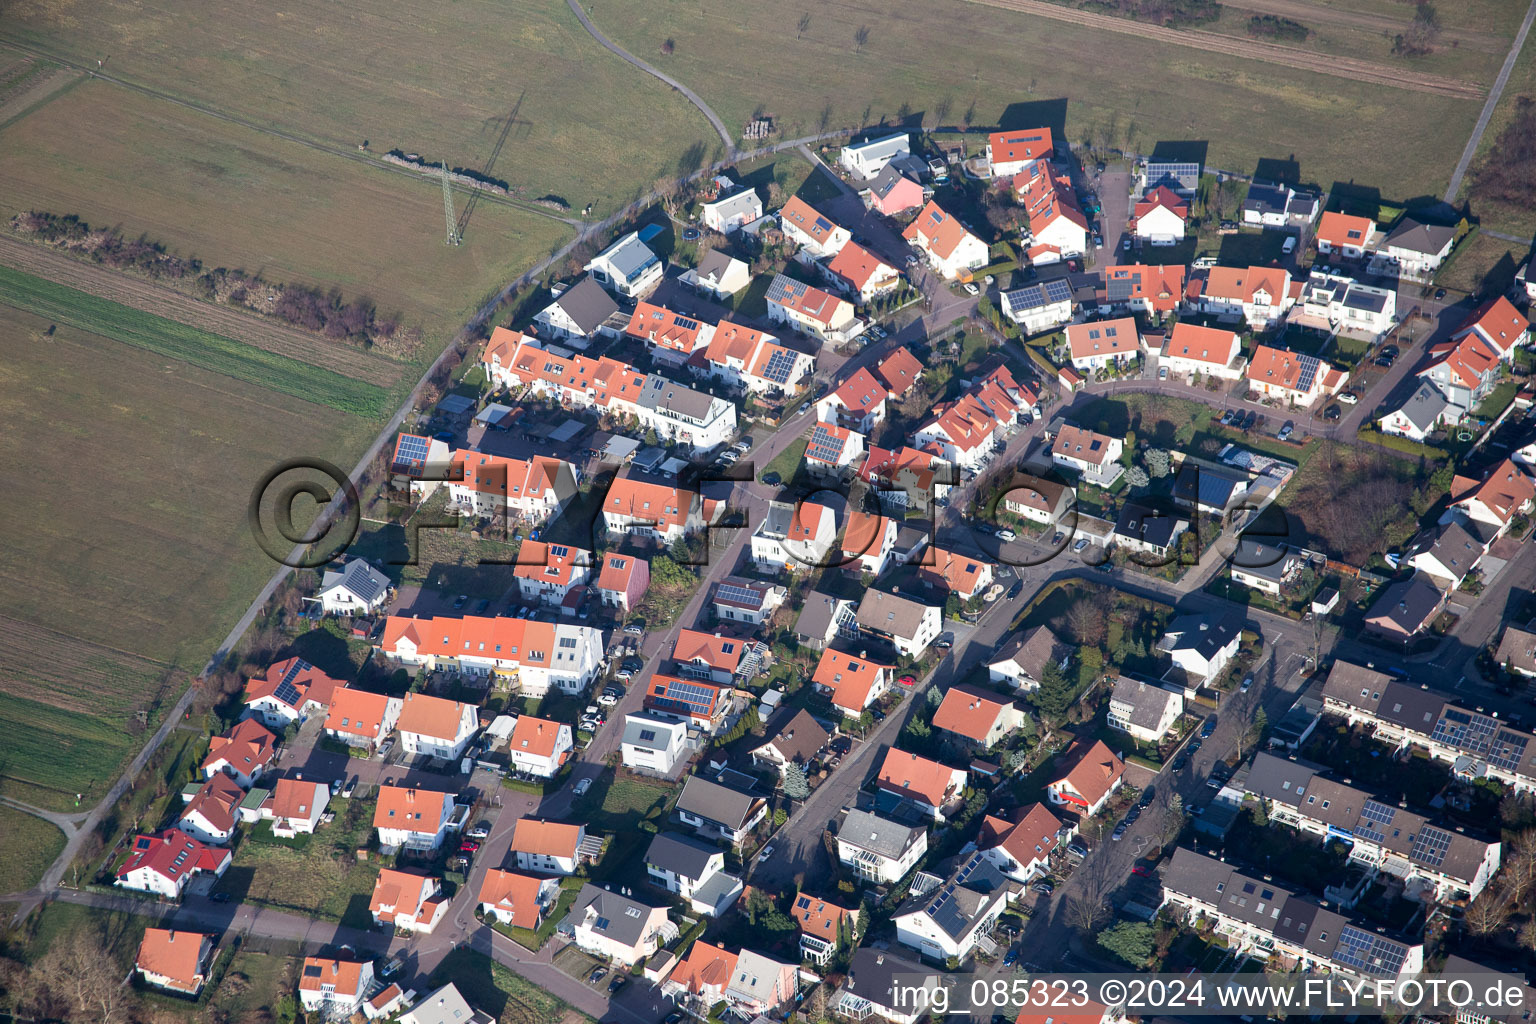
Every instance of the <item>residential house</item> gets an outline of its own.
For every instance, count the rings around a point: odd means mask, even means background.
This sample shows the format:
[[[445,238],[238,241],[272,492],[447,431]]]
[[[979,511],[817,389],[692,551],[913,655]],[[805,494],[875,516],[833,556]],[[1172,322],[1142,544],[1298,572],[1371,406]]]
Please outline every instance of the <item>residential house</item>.
[[[1068,176],[1055,170],[1048,160],[1040,159],[1027,164],[1012,180],[1012,187],[1024,209],[1028,227],[1023,258],[1036,266],[1083,255],[1088,249],[1088,219],[1079,206],[1075,190]]]
[[[673,656],[679,675],[707,680],[721,684],[730,684],[743,666],[743,658],[749,651],[752,641],[735,634],[718,630],[711,633],[688,629],[680,629],[674,644]]]
[[[365,999],[374,987],[374,972],[372,962],[306,957],[302,965],[298,988],[299,1001],[306,1013],[319,1013],[327,1020],[344,1020],[361,1011]]]
[[[1491,532],[1485,525],[1458,517],[1437,525],[1424,532],[1410,547],[1404,562],[1413,568],[1427,574],[1446,591],[1455,590],[1477,566],[1487,550],[1488,541],[1483,536],[1484,531]]]
[[[1167,736],[1184,712],[1184,699],[1182,693],[1161,687],[1155,684],[1129,678],[1121,675],[1112,690],[1106,722],[1110,728],[1127,733],[1141,742],[1157,743]]]
[[[270,728],[280,731],[315,711],[328,709],[336,689],[346,686],[344,682],[331,677],[301,658],[292,657],[271,665],[262,677],[253,677],[248,681],[244,697],[246,712]]]
[[[249,789],[271,763],[276,753],[276,736],[256,720],[248,718],[240,721],[225,733],[211,737],[208,752],[200,766],[204,779],[221,774],[234,780],[242,788]]]
[[[805,449],[805,462],[812,471],[825,476],[836,476],[861,463],[865,454],[866,438],[862,433],[830,423],[818,422],[813,425],[810,438]]]
[[[542,778],[553,778],[569,759],[574,748],[574,740],[571,726],[566,723],[543,719],[523,713],[517,719],[507,744],[510,765],[514,770]]]
[[[604,555],[602,564],[594,590],[603,605],[619,609],[621,613],[626,613],[638,606],[650,584],[649,562],[633,556],[608,553]]]
[[[1337,212],[1323,212],[1314,238],[1320,256],[1337,256],[1346,259],[1360,259],[1372,248],[1377,229],[1373,220],[1368,217],[1353,216]]]
[[[661,281],[664,271],[664,262],[640,240],[637,232],[630,232],[614,242],[584,267],[606,288],[624,297],[635,299],[647,294]]]
[[[663,775],[670,775],[686,752],[688,723],[668,716],[647,712],[626,714],[620,748],[622,765],[631,769],[647,771]]]
[[[726,990],[726,999],[742,1016],[754,1017],[776,1012],[796,997],[798,986],[798,965],[778,961],[749,949],[744,949],[738,954],[736,966]]]
[[[859,474],[860,478],[872,485],[882,506],[903,517],[909,512],[926,513],[933,502],[943,499],[959,480],[957,472],[951,464],[936,454],[908,446],[890,449],[871,446]]]
[[[857,180],[868,180],[876,178],[896,157],[909,155],[911,151],[908,133],[900,132],[866,140],[860,143],[844,146],[839,155],[839,164]]]
[[[989,678],[994,682],[1007,682],[1023,692],[1033,691],[1039,687],[1046,665],[1053,664],[1064,669],[1072,650],[1046,626],[1040,625],[1023,634],[1016,635],[1000,648],[988,666]]]
[[[929,848],[927,827],[902,824],[867,811],[854,809],[848,811],[837,832],[836,839],[839,861],[861,878],[878,885],[894,883],[905,877],[919,862]]]
[[[1473,521],[1494,528],[1496,538],[1507,532],[1515,516],[1530,512],[1536,497],[1536,487],[1531,478],[1510,459],[1506,459],[1491,470],[1481,483],[1459,476],[1453,479],[1452,490],[1453,507]]]
[[[1242,268],[1217,266],[1210,269],[1203,280],[1198,278],[1192,284],[1192,303],[1198,310],[1227,319],[1243,319],[1254,329],[1265,330],[1279,322],[1294,302],[1289,271],[1276,267],[1251,267]]]
[[[894,166],[888,164],[860,194],[869,208],[889,217],[894,217],[907,211],[920,208],[926,202],[926,193],[922,185]]]
[[[1380,980],[1397,980],[1418,974],[1424,967],[1423,944],[1406,942],[1377,932],[1373,925],[1355,924],[1337,912],[1265,879],[1240,873],[1232,864],[1180,847],[1161,874],[1163,904],[1181,911],[1194,921],[1206,920],[1231,948],[1241,949],[1263,958],[1277,958],[1282,966],[1292,965],[1301,970]]]
[[[403,752],[413,756],[425,756],[441,760],[455,760],[462,756],[479,727],[477,705],[453,701],[416,692],[407,692],[404,697],[397,725]]]
[[[1233,380],[1242,377],[1245,363],[1241,355],[1241,338],[1234,332],[1181,322],[1176,324],[1165,342],[1160,354],[1160,367],[1166,368],[1170,374],[1197,375]]]
[[[856,656],[828,647],[823,651],[811,681],[818,690],[828,695],[833,706],[849,718],[857,719],[893,685],[894,666],[872,662],[862,655]]]
[[[650,302],[640,302],[632,314],[625,332],[628,336],[644,341],[657,361],[680,366],[695,354],[707,348],[715,332],[715,325]]]
[[[851,239],[851,231],[835,223],[798,196],[792,196],[784,205],[778,215],[784,235],[801,250],[799,255],[817,259],[829,258],[837,254]]]
[[[1005,367],[999,366],[985,378],[973,384],[956,399],[936,406],[930,416],[913,434],[913,445],[925,450],[936,450],[946,461],[966,469],[977,470],[984,466],[1004,443],[1004,437],[1017,423],[1022,413],[1038,411],[1037,399],[1033,392],[1017,384]]]
[[[1076,831],[1075,826],[1065,824],[1040,803],[1035,803],[1004,818],[988,815],[983,818],[977,846],[990,862],[1007,877],[1018,882],[1027,883],[1050,871],[1051,856],[1060,844],[1068,842]]]
[[[516,686],[526,697],[543,698],[552,688],[571,695],[583,693],[601,673],[604,647],[600,630],[593,627],[509,617],[466,616],[461,618],[438,616],[424,620],[392,616],[386,622],[380,647],[387,658],[403,665],[434,669],[450,669],[470,678],[490,678],[503,685]],[[336,720],[337,712],[334,704],[330,721]]]
[[[417,851],[437,850],[453,825],[454,797],[452,793],[418,789],[411,786],[380,785],[372,824],[378,831],[381,850],[392,852],[397,849]]]
[[[678,936],[677,926],[669,921],[666,906],[650,906],[622,893],[589,883],[582,888],[568,915],[560,926],[562,931],[569,930],[577,946],[583,950],[625,966],[633,965],[656,952],[662,944]]]
[[[515,822],[509,852],[514,857],[518,870],[565,876],[574,875],[581,860],[590,859],[590,854],[582,848],[587,845],[585,825],[552,822],[523,816]]]
[[[1075,502],[1075,490],[1067,485],[1028,474],[1020,474],[1015,477],[1002,499],[1003,510],[1031,521],[1048,525],[1057,522]]]
[[[951,280],[987,265],[988,249],[985,243],[973,234],[955,217],[947,213],[930,199],[903,233],[903,238],[924,254],[930,266],[945,280]]]
[[[1457,234],[1456,227],[1424,223],[1410,216],[1405,216],[1386,236],[1379,250],[1380,254],[1395,264],[1403,276],[1425,278],[1436,272],[1453,249]]]
[[[589,274],[584,276],[573,285],[553,293],[553,300],[533,317],[540,338],[572,344],[583,349],[596,336],[617,337],[616,318],[621,309],[595,277]]]
[[[1189,203],[1165,186],[1158,186],[1135,203],[1132,212],[1135,237],[1148,241],[1153,245],[1171,245],[1184,238],[1186,225],[1189,215]]]
[[[935,729],[948,734],[962,743],[984,750],[995,747],[1010,734],[1022,728],[1027,723],[1028,715],[1010,699],[993,692],[966,684],[957,684],[946,690],[939,706],[932,712],[931,725]]]
[[[680,1005],[690,1003],[697,1008],[703,1010],[726,1001],[726,990],[735,972],[737,954],[729,952],[722,947],[697,939],[690,946],[685,957],[679,960],[661,986],[662,994],[673,997]]]
[[[831,424],[867,434],[886,418],[886,403],[890,395],[889,389],[867,369],[860,367],[839,386],[816,402],[816,414],[819,422]]]
[[[654,836],[646,853],[644,862],[652,883],[686,900],[691,900],[695,894],[713,876],[725,871],[724,853],[718,846],[705,843],[695,838],[668,832],[660,832]]]
[[[1433,385],[1445,400],[1446,406],[1441,416],[1448,425],[1457,425],[1484,399],[1491,393],[1499,377],[1500,362],[1497,350],[1475,334],[1467,334],[1459,340],[1440,343],[1430,348],[1430,362],[1418,371],[1419,378]]]
[[[574,465],[555,458],[536,456],[526,459],[509,458],[461,449],[452,454],[445,480],[425,479],[412,482],[411,493],[420,500],[428,496],[441,484],[447,487],[450,513],[487,518],[498,516],[529,524],[542,524],[555,520],[579,492],[580,473]]]
[[[994,132],[989,135],[988,144],[984,152],[992,177],[996,179],[1011,177],[1024,170],[1026,166],[1038,160],[1049,160],[1055,151],[1051,128],[1046,127],[1030,129]]]
[[[802,708],[790,715],[787,708],[777,722],[770,722],[766,742],[752,750],[751,757],[755,764],[772,766],[782,773],[787,766],[808,767],[830,742],[831,734],[817,722],[810,712]]]
[[[754,188],[747,188],[700,205],[700,218],[703,225],[711,230],[728,235],[762,218],[764,214],[763,202]]]
[[[395,727],[402,705],[401,699],[342,686],[334,690],[328,715],[324,724],[324,730],[327,735],[351,746],[371,749],[377,746]]]
[[[801,891],[797,895],[790,913],[798,925],[800,933],[799,950],[802,958],[824,967],[829,963],[842,941],[853,941],[858,929],[861,916],[859,907],[849,909]]]
[[[525,601],[561,606],[575,588],[589,586],[592,570],[592,551],[580,548],[528,539],[519,544],[512,575],[517,582],[520,598]]]
[[[1149,555],[1156,559],[1167,559],[1177,552],[1180,536],[1190,528],[1189,520],[1178,514],[1140,500],[1127,500],[1122,506],[1111,537],[1115,546]]]
[[[1119,461],[1123,451],[1123,440],[1069,424],[1062,424],[1051,442],[1052,463],[1075,471],[1087,482],[1107,489],[1120,476],[1124,468]]]
[[[833,283],[843,290],[856,296],[860,303],[869,303],[881,295],[894,291],[902,282],[901,272],[858,244],[850,241],[825,266],[825,272]]]
[[[1099,739],[1091,743],[1080,739],[1069,748],[1058,762],[1059,776],[1047,785],[1048,798],[1052,803],[1069,808],[1085,818],[1098,813],[1124,781],[1124,762]]]
[[[1139,264],[1110,265],[1102,271],[1103,289],[1098,298],[1099,311],[1105,315],[1113,311],[1138,312],[1160,320],[1177,310],[1185,295],[1187,267],[1180,265],[1159,266]]]
[[[545,913],[557,899],[561,888],[557,879],[538,877],[493,868],[488,870],[481,882],[478,901],[483,913],[494,917],[503,924],[535,931],[542,925]]]
[[[1201,465],[1187,458],[1180,467],[1175,477],[1173,495],[1175,502],[1180,506],[1218,517],[1223,516],[1237,499],[1248,493],[1250,480],[1247,473],[1219,467]]]
[[[1017,324],[1025,336],[1034,335],[1054,330],[1072,319],[1074,305],[1071,284],[1066,279],[1059,278],[1047,281],[1042,281],[1001,293],[1001,311]]]
[[[680,279],[682,284],[717,300],[725,300],[747,288],[751,282],[750,268],[747,263],[720,250],[711,250],[700,258],[697,266],[684,272]]]
[[[1402,406],[1378,420],[1378,427],[1384,433],[1403,437],[1422,443],[1452,415],[1459,419],[1459,410],[1454,410],[1450,403],[1430,379],[1421,379],[1417,388]]]
[[[1316,199],[1283,184],[1255,181],[1250,184],[1242,208],[1242,224],[1249,226],[1256,226],[1268,229],[1293,227],[1310,222],[1316,211]]]
[[[860,325],[853,305],[845,299],[782,274],[776,274],[766,293],[767,315],[770,322],[784,324],[828,342],[842,342],[853,336]]]
[[[446,914],[449,901],[442,892],[439,878],[383,867],[378,875],[370,902],[370,909],[375,925],[384,925],[399,931],[414,933],[431,933]]]
[[[993,582],[992,564],[980,558],[956,553],[936,546],[931,546],[919,569],[919,578],[928,586],[954,595],[964,602],[980,597]]]
[[[655,672],[650,679],[644,701],[644,709],[673,716],[683,720],[707,733],[714,733],[719,729],[730,706],[732,688],[729,683],[723,684],[696,677],[686,678]]]
[[[198,874],[211,873],[214,878],[219,878],[231,863],[232,855],[229,850],[206,844],[174,826],[152,835],[138,835],[130,843],[128,857],[116,871],[115,884],[127,889],[149,893],[166,898],[179,899],[184,893],[187,883]]]
[[[1186,198],[1192,198],[1198,189],[1202,171],[1202,164],[1196,161],[1157,159],[1149,159],[1140,170],[1140,187],[1144,193],[1160,187],[1165,187]]]
[[[694,491],[639,479],[632,476],[622,475],[615,478],[603,498],[603,520],[605,528],[612,533],[625,533],[653,539],[664,545],[671,545],[684,536],[697,532],[706,526],[701,497]]]
[[[857,1022],[876,1015],[894,1024],[914,1024],[932,1009],[933,994],[942,988],[943,975],[937,971],[909,961],[886,949],[867,947],[855,951],[844,981],[830,1007],[840,1016]]]
[[[1283,588],[1296,577],[1302,567],[1301,557],[1284,542],[1276,542],[1266,537],[1245,535],[1241,536],[1229,560],[1229,574],[1234,582],[1266,594],[1273,598],[1278,598]]]
[[[795,626],[796,639],[799,645],[823,651],[835,637],[853,641],[858,635],[855,605],[851,599],[835,597],[813,590],[807,596]]]
[[[767,513],[751,535],[751,557],[761,571],[795,571],[821,568],[830,564],[829,556],[836,541],[837,527],[835,511],[830,507],[810,501],[790,502],[770,501]]]
[[[1470,314],[1468,318],[1453,336],[1453,341],[1468,337],[1476,337],[1494,349],[1498,354],[1500,360],[1507,362],[1512,360],[1514,349],[1528,344],[1530,339],[1530,323],[1507,298],[1501,296],[1485,302]]]
[[[698,776],[692,776],[687,779],[674,807],[679,819],[706,837],[723,839],[739,846],[767,815],[767,802],[752,793],[745,793]]]
[[[889,397],[895,399],[905,396],[919,385],[924,369],[923,364],[904,346],[898,346],[881,357],[876,364],[873,373],[877,380],[886,387]]]
[[[1233,611],[1208,613],[1181,615],[1170,621],[1157,645],[1158,650],[1170,655],[1174,664],[1192,677],[1203,680],[1215,680],[1236,654],[1241,641],[1243,618]]]
[[[1416,572],[1411,578],[1394,582],[1382,589],[1366,615],[1365,628],[1385,638],[1405,643],[1428,627],[1444,606],[1447,595],[1434,584],[1425,573]]]
[[[1134,318],[1121,319],[1068,325],[1066,332],[1072,366],[1083,371],[1099,371],[1112,366],[1118,368],[1139,357],[1142,350],[1142,340]]]
[[[398,1024],[496,1024],[495,1018],[490,1014],[473,1009],[451,982],[436,990],[414,1004],[409,1011],[399,1015]],[[387,1012],[380,1008],[376,1016],[384,1016]]]
[[[726,381],[756,395],[775,393],[793,394],[803,389],[806,380],[814,371],[814,356],[782,346],[773,335],[722,319],[704,356],[709,375]]]
[[[1531,628],[1536,622],[1523,627],[1512,625],[1506,626],[1493,660],[1508,671],[1528,677],[1536,677],[1536,629]]]
[[[1364,284],[1349,277],[1314,268],[1302,286],[1301,305],[1304,316],[1327,322],[1331,330],[1364,332],[1373,335],[1386,334],[1396,323],[1396,294],[1393,290]]]
[[[861,600],[857,614],[857,622],[865,633],[889,643],[899,653],[912,658],[919,658],[941,631],[942,623],[942,609],[901,596],[874,590],[867,590]]]
[[[204,843],[221,846],[231,842],[239,820],[239,808],[246,795],[235,779],[222,774],[213,774],[189,800],[175,827]]]
[[[783,603],[788,591],[782,586],[735,576],[729,576],[717,582],[711,599],[713,612],[720,618],[729,621],[759,625],[768,620]]]
[[[375,613],[386,605],[393,588],[389,578],[361,558],[353,558],[345,563],[340,570],[325,570],[315,598],[323,614],[349,616]]]
[[[965,789],[967,775],[965,769],[952,767],[899,749],[891,748],[887,752],[879,770],[876,781],[879,788],[912,805],[936,821],[944,821],[943,809],[961,797]]]
[[[1263,396],[1277,398],[1295,407],[1308,408],[1321,397],[1336,394],[1347,380],[1347,373],[1309,355],[1258,343],[1253,351],[1246,372],[1249,388]]]
[[[200,933],[157,928],[146,928],[136,957],[135,969],[148,985],[185,995],[198,996],[206,981],[212,953],[215,947],[214,936]]]
[[[324,782],[313,781],[294,776],[279,779],[261,810],[262,816],[271,820],[274,835],[284,838],[290,838],[302,834],[312,834],[320,822],[331,795],[329,786]]]
[[[924,956],[941,961],[952,958],[963,963],[978,947],[989,954],[997,949],[989,937],[994,925],[1019,890],[1019,886],[1006,877],[985,854],[978,851],[974,853],[941,885],[927,892],[913,894],[897,909],[894,916],[898,942],[921,952]]]

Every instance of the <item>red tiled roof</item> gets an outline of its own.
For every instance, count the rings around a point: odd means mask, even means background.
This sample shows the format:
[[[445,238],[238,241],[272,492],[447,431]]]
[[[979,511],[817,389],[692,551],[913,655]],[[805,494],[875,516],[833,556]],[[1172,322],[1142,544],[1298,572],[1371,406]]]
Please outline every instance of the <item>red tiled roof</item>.
[[[1068,750],[1065,756],[1071,767],[1060,778],[1070,784],[1073,790],[1093,804],[1104,796],[1124,773],[1124,763],[1101,740],[1089,745],[1080,740]]]
[[[236,724],[231,730],[210,740],[209,750],[201,766],[205,771],[222,762],[226,762],[236,771],[245,776],[251,776],[268,765],[275,754],[276,736],[254,719],[244,719]]]
[[[995,132],[988,135],[992,164],[1008,163],[1049,157],[1053,151],[1052,129],[1045,127],[1031,129]]]
[[[812,684],[830,691],[833,705],[845,710],[860,711],[867,705],[870,693],[881,670],[887,673],[894,671],[894,667],[828,648],[822,654],[812,678]]]
[[[1135,204],[1133,215],[1138,220],[1160,207],[1167,209],[1183,220],[1187,218],[1189,209],[1188,203],[1166,186],[1160,185],[1155,189],[1148,193]]]
[[[924,367],[911,352],[903,346],[895,349],[880,360],[875,369],[875,374],[891,395],[897,396],[903,395],[917,385]]]
[[[888,751],[880,769],[877,781],[883,787],[897,793],[915,795],[931,806],[939,807],[944,803],[957,770],[911,753],[893,748]]]
[[[846,282],[856,291],[862,291],[869,282],[877,273],[886,272],[890,274],[896,273],[895,269],[858,244],[849,241],[827,264],[828,272]]]
[[[954,686],[946,691],[938,708],[933,712],[931,723],[934,728],[958,735],[979,743],[985,742],[999,717],[1010,703],[997,694],[966,686]]]
[[[343,681],[334,679],[296,656],[270,665],[263,677],[253,677],[248,681],[244,700],[248,703],[266,696],[274,696],[292,668],[295,672],[289,680],[299,694],[298,703],[290,705],[297,711],[310,701],[328,707],[334,690],[345,685]]]
[[[117,872],[117,877],[122,878],[142,868],[146,868],[174,882],[195,871],[216,871],[232,857],[229,850],[207,846],[173,826],[155,835],[139,835],[131,843],[129,856]]]
[[[1315,238],[1319,241],[1327,243],[1332,246],[1342,247],[1346,245],[1361,248],[1366,246],[1375,228],[1372,218],[1352,216],[1337,212],[1325,212],[1321,216]]]
[[[967,237],[974,237],[957,218],[947,213],[934,202],[930,200],[903,233],[903,238],[910,242],[915,241],[941,260],[948,259]]]
[[[479,891],[479,903],[497,905],[511,913],[511,926],[533,930],[539,926],[542,913],[538,898],[543,884],[542,880],[531,876],[493,868],[487,871]]]
[[[545,856],[555,858],[572,858],[576,856],[582,833],[582,826],[575,824],[560,823],[525,817],[515,822],[510,852]]]
[[[203,965],[202,954],[205,941],[212,937],[201,933],[157,928],[146,928],[136,959],[136,966],[143,971],[169,979],[179,987],[189,991],[197,986]]]
[[[334,732],[365,737],[376,737],[387,711],[389,698],[383,695],[342,686],[334,692],[325,728]]]
[[[1066,332],[1073,360],[1098,356],[1133,354],[1139,351],[1140,335],[1134,318],[1126,318],[1067,325]]]

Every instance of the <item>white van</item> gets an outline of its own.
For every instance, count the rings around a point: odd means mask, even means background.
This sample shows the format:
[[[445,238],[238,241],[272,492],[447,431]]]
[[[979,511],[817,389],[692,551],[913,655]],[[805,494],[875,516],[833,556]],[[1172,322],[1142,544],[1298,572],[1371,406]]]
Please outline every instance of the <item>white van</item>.
[[[1295,250],[1297,240],[1295,236],[1288,236],[1285,240],[1282,249],[1282,253],[1289,255]]]

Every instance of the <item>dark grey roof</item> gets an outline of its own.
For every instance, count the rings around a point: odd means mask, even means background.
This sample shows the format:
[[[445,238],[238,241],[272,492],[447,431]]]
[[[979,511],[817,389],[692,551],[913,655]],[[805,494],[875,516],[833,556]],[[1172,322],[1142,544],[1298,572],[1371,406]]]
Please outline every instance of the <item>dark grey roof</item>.
[[[1352,283],[1346,290],[1342,303],[1347,308],[1368,311],[1374,313],[1378,313],[1382,311],[1390,294],[1383,290],[1361,285],[1357,283]]]
[[[1071,302],[1073,297],[1072,284],[1065,278],[1056,278],[1048,281],[1039,281],[1005,293],[1002,298],[1008,310],[1016,313],[1022,311],[1042,308],[1060,302]]]
[[[899,1002],[894,994],[899,981],[903,989],[920,984],[919,979],[931,979],[928,983],[935,990],[943,973],[913,961],[907,960],[887,950],[865,947],[855,951],[851,959],[842,991],[867,1000],[879,1007],[896,1010]]]
[[[1243,535],[1229,559],[1231,567],[1247,575],[1279,583],[1285,582],[1288,567],[1296,561],[1296,556],[1284,542],[1277,543],[1268,538],[1254,537]]]
[[[984,910],[996,903],[994,895],[1009,885],[1008,880],[983,851],[976,851],[941,885],[928,892],[910,897],[897,911],[897,917],[918,913],[927,915],[936,926],[952,939],[960,941],[984,919]]]
[[[1465,576],[1476,564],[1486,552],[1486,542],[1476,531],[1472,523],[1453,520],[1438,526],[1422,537],[1415,547],[1414,554],[1431,554],[1444,567],[1455,574],[1458,579]]]
[[[1288,216],[1309,219],[1314,215],[1321,200],[1319,196],[1307,193],[1296,193],[1291,197],[1286,210]]]
[[[1060,663],[1070,652],[1071,648],[1060,640],[1048,627],[1041,625],[1022,635],[1017,635],[999,650],[992,662],[1012,661],[1033,679],[1039,680],[1047,663]]]
[[[801,612],[797,619],[795,630],[798,635],[824,641],[833,635],[840,615],[852,611],[852,601],[813,591],[807,597]]]
[[[838,840],[890,859],[898,860],[926,829],[922,827],[910,827],[866,811],[855,809],[849,811],[838,832]]]
[[[760,798],[710,781],[694,775],[687,780],[676,804],[676,809],[733,829],[739,829],[744,825],[756,805],[761,802]]]
[[[1426,626],[1443,604],[1444,595],[1423,573],[1416,573],[1412,578],[1393,583],[1384,589],[1367,614],[1367,623],[1390,633],[1413,634]]]
[[[708,870],[710,860],[720,852],[716,847],[693,838],[673,833],[662,832],[655,836],[646,854],[645,863],[688,879],[699,880]]]
[[[658,262],[659,258],[646,244],[639,239],[638,232],[631,232],[617,240],[600,254],[599,258],[606,259],[618,274],[629,280],[634,279],[641,271]]]
[[[667,410],[697,421],[705,420],[715,400],[714,396],[690,388],[657,374],[648,374],[636,404],[644,408]]]
[[[1411,217],[1405,216],[1393,230],[1387,235],[1384,243],[1385,247],[1392,247],[1404,249],[1427,255],[1438,255],[1448,243],[1454,240],[1457,229],[1453,227],[1423,223]]]
[[[1239,636],[1243,627],[1243,620],[1236,612],[1225,611],[1217,613],[1183,615],[1171,621],[1165,631],[1165,635],[1159,647],[1170,652],[1186,650],[1192,650],[1209,660]]]
[[[898,525],[898,530],[894,549],[899,552],[907,552],[930,540],[932,524],[925,520],[903,520]]]
[[[592,930],[622,945],[633,946],[645,937],[645,928],[654,907],[616,892],[588,883],[581,890],[566,920],[574,927],[582,923],[588,916],[588,909],[592,910],[590,926]]]
[[[722,250],[714,249],[705,254],[700,260],[696,269],[699,278],[703,279],[707,278],[717,280],[728,271],[732,262],[740,262]]]
[[[866,590],[858,608],[857,619],[860,626],[878,632],[905,639],[913,638],[930,606],[902,596],[874,590]]]
[[[495,1018],[487,1013],[473,1009],[452,983],[448,983],[411,1005],[408,1016],[416,1024],[495,1024]]]
[[[1188,520],[1177,514],[1164,511],[1136,501],[1127,501],[1123,506],[1114,531],[1117,536],[1137,539],[1147,544],[1160,548],[1166,548],[1181,531],[1188,528]]]
[[[617,304],[592,275],[587,274],[554,300],[550,305],[557,305],[584,333],[591,334],[619,309]]]
[[[1214,508],[1225,508],[1240,485],[1246,486],[1249,477],[1245,473],[1205,466],[1186,460],[1175,477],[1173,495],[1179,501]]]
[[[1428,432],[1450,406],[1450,403],[1434,384],[1426,378],[1398,411],[1405,415],[1419,430]]]
[[[1244,211],[1251,211],[1261,213],[1284,213],[1291,195],[1289,189],[1277,185],[1255,182],[1250,185],[1243,206]]]
[[[883,200],[905,176],[897,165],[889,162],[876,176],[869,187],[876,196]]]
[[[1155,729],[1162,721],[1164,712],[1177,695],[1155,684],[1120,676],[1117,680],[1111,695],[1111,701],[1126,704],[1131,708],[1130,723],[1144,729]]]
[[[354,558],[339,571],[327,571],[322,578],[321,591],[327,591],[335,587],[344,586],[364,602],[371,603],[388,590],[390,583],[388,577],[374,568],[363,558]]]
[[[827,745],[831,736],[806,709],[800,709],[792,714],[786,708],[777,722],[771,722],[768,729],[769,737],[764,746],[773,746],[783,759],[791,763],[802,764],[808,762]]]

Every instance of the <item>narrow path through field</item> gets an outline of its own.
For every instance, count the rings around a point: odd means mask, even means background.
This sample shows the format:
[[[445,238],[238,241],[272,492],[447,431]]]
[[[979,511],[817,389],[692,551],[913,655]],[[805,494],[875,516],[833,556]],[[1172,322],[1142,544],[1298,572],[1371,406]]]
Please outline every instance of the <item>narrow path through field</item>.
[[[434,180],[417,171],[385,162],[369,154],[329,144],[228,113],[185,98],[110,75],[31,45],[26,45],[4,38],[0,44],[20,52],[43,58],[73,69],[87,72],[91,77],[193,110],[199,113],[263,134],[388,172],[405,176],[437,188]],[[505,205],[579,228],[583,222],[578,219],[557,216],[546,208],[506,196],[480,191],[479,195],[483,201]]]
[[[39,818],[49,822],[59,828],[68,837],[72,837],[78,829],[78,822],[87,816],[87,812],[68,814],[46,810],[0,795],[0,803],[10,808]]]
[[[1317,25],[1334,25],[1393,35],[1404,31],[1411,25],[1411,17],[1396,17],[1334,8],[1304,0],[1223,0],[1224,5],[1260,14],[1271,14],[1292,19],[1310,28]],[[1442,30],[1442,41],[1447,45],[1453,40],[1475,49],[1497,52],[1505,47],[1506,38],[1500,35],[1457,28]]]
[[[722,140],[727,158],[731,156],[735,149],[733,137],[720,117],[693,91],[675,79],[646,62],[641,60],[608,39],[593,24],[578,0],[567,0],[568,5],[585,29],[602,46],[634,66],[657,78],[677,91],[690,101],[710,122]]]
[[[1536,17],[1536,0],[1531,0],[1529,7],[1474,127],[1473,131],[1451,177],[1444,199],[1448,203],[1454,203],[1460,190],[1461,184],[1485,132]]]
[[[1171,28],[1069,8],[1043,0],[968,0],[976,3],[1163,43],[1281,65],[1301,70],[1374,84],[1465,99],[1477,99],[1483,97],[1483,89],[1477,84],[1431,74],[1400,69],[1369,61],[1314,52],[1279,44],[1241,39],[1201,30]]]
[[[365,382],[388,388],[400,379],[404,368],[391,360],[228,307],[200,301],[153,282],[129,274],[77,260],[65,254],[0,233],[0,264],[115,302],[279,354]]]

